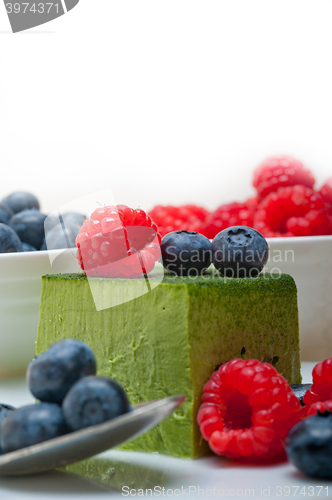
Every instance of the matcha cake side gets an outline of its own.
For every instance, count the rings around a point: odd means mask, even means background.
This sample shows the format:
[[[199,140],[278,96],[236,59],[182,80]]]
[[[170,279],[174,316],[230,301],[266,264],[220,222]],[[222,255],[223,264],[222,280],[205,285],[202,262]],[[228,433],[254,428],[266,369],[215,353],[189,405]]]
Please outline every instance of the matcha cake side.
[[[44,351],[53,343],[64,338],[77,338],[87,343],[95,352],[98,365],[98,374],[113,377],[123,386],[133,404],[177,394],[184,394],[187,400],[171,417],[144,435],[124,445],[123,449],[164,453],[187,458],[200,456],[208,452],[207,444],[202,441],[196,419],[197,412],[204,385],[218,365],[235,357],[254,358],[271,362],[290,383],[299,383],[301,379],[300,372],[297,294],[295,283],[291,276],[283,275],[278,278],[268,275],[250,279],[226,279],[208,275],[197,278],[165,277],[162,283],[150,292],[124,304],[100,311],[96,311],[88,280],[83,275],[51,275],[43,277],[37,347],[37,355]],[[135,280],[109,279],[95,278],[94,291],[99,282],[103,293],[124,295],[126,289],[136,286]]]
[[[297,297],[297,290],[294,280],[288,275],[282,275],[280,279],[268,275],[264,278],[242,279],[227,278],[219,280],[213,287],[207,286],[200,287],[194,284],[188,286],[190,299],[189,334],[190,335],[192,376],[194,384],[194,393],[192,411],[195,420],[201,403],[202,387],[209,380],[214,369],[235,357],[245,359],[254,358],[271,363],[291,384],[295,380],[301,381],[300,366],[299,333]],[[194,435],[195,453],[200,454],[199,440],[201,435],[197,424],[193,429]],[[202,300],[205,308],[199,308]],[[206,330],[206,324],[209,325],[210,332]],[[210,342],[205,341],[210,335]]]

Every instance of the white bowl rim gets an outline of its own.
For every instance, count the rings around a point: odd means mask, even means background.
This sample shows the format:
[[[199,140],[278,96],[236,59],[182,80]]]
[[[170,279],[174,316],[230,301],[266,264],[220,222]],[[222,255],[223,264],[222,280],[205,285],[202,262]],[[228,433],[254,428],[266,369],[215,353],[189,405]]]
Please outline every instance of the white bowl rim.
[[[292,237],[282,237],[266,238],[267,242],[285,246],[296,244],[305,243],[319,243],[327,241],[332,243],[332,235],[322,235],[320,236],[314,236]],[[52,256],[67,251],[73,252],[78,250],[75,246],[74,248],[47,250],[43,250],[27,252],[20,252],[0,253],[0,259],[4,260],[13,258],[14,259],[18,259],[23,256],[26,258],[30,258],[32,259],[39,255],[44,258],[49,255]]]
[[[25,252],[18,252],[0,253],[0,260],[11,259],[18,259],[21,257],[34,259],[38,257],[40,254],[41,258],[44,258],[50,256],[56,256],[64,252],[68,253],[68,252],[72,253],[77,251],[77,250],[76,246],[72,248],[48,250],[31,251]]]
[[[330,241],[332,244],[332,235],[323,235],[319,236],[314,236],[292,237],[284,237],[266,238],[269,244],[270,243],[275,243],[283,245],[289,245],[301,243],[320,243],[324,241]]]

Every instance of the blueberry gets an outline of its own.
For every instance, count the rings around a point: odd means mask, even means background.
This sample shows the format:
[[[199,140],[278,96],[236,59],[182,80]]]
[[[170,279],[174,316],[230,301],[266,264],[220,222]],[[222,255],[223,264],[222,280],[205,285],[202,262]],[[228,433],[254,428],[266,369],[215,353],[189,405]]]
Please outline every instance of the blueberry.
[[[61,403],[69,390],[74,383],[81,378],[96,373],[96,362],[94,354],[88,345],[78,340],[72,339],[67,339],[54,343],[47,351],[43,353],[28,365],[27,376],[27,382],[31,392],[36,398],[42,401],[50,402]]]
[[[2,203],[0,203],[0,223],[3,223],[8,225],[9,223],[10,218],[14,215],[14,212],[8,207]]]
[[[130,411],[130,405],[126,394],[124,390],[117,382],[105,377],[90,376],[84,378],[79,381],[71,388],[63,402],[63,412],[66,423],[70,429],[74,431],[104,422],[126,413]]]
[[[61,223],[65,225],[69,224],[67,234],[68,232],[67,238],[68,236],[71,246],[73,242],[72,234],[75,234],[71,224],[75,224],[75,231],[78,235],[79,228],[82,226],[86,216],[82,214],[74,212],[69,212],[59,216],[49,215],[45,220],[44,226],[45,228],[45,234],[48,235],[55,226],[61,227]],[[60,234],[61,241],[62,241],[61,245],[63,245],[63,241],[66,241],[63,235],[59,232],[54,234]],[[43,250],[47,250],[46,242],[45,239],[41,249]],[[51,247],[56,248],[66,248],[67,245],[59,247]],[[76,241],[74,241],[74,248],[76,245]],[[54,238],[57,239],[57,237]]]
[[[41,250],[61,249],[68,248],[72,248],[76,247],[76,238],[79,232],[79,227],[75,223],[69,222],[65,222],[57,225],[47,232],[46,237],[42,245]]]
[[[15,408],[9,405],[1,404],[0,402],[0,440],[1,438],[1,427],[3,422],[7,416],[8,415],[13,411],[15,410]],[[3,452],[0,444],[0,456]]]
[[[22,251],[25,252],[37,251],[37,249],[31,245],[28,244],[23,242],[22,245]]]
[[[235,226],[226,229],[217,234],[212,242],[212,254],[213,264],[222,276],[242,278],[247,277],[255,277],[260,273],[267,261],[269,252],[267,243],[264,237],[256,230],[245,226]]]
[[[311,384],[291,384],[290,386],[292,390],[295,395],[299,400],[302,406],[304,406],[303,400],[304,394],[305,396],[306,391],[311,389]]]
[[[0,222],[0,253],[22,252],[22,244],[20,239],[14,230],[10,227]]]
[[[11,194],[3,199],[1,202],[11,209],[15,213],[21,212],[26,209],[30,209],[34,208],[38,210],[40,207],[39,202],[35,195],[31,193],[18,191]]]
[[[163,264],[166,270],[175,275],[184,276],[190,275],[197,276],[203,273],[211,265],[211,243],[209,239],[199,233],[189,231],[179,230],[167,234],[163,239],[161,245],[161,249]]]
[[[285,445],[288,458],[295,466],[305,474],[310,476],[322,478],[332,478],[332,413],[325,412],[324,414],[318,414],[298,423],[292,428],[287,437]]]
[[[84,215],[80,213],[74,212],[69,212],[61,215],[60,216],[60,222],[69,223],[67,222],[72,223],[76,225],[80,229],[87,217]]]
[[[36,209],[26,209],[14,215],[10,220],[10,225],[15,231],[18,235],[21,241],[29,244],[38,249],[41,247],[44,239],[44,222],[46,218],[46,215],[42,214]]]
[[[44,222],[44,226],[45,234],[46,234],[54,227],[58,224],[59,224],[59,218],[58,216],[48,215],[45,220]]]
[[[3,421],[8,414],[14,410],[16,408],[10,405],[2,404],[0,402],[0,426],[1,426]]]
[[[30,446],[51,439],[61,436],[67,432],[67,428],[63,416],[61,406],[50,403],[40,403],[22,407],[10,413],[5,419],[1,428],[1,447],[4,452],[9,452]]]

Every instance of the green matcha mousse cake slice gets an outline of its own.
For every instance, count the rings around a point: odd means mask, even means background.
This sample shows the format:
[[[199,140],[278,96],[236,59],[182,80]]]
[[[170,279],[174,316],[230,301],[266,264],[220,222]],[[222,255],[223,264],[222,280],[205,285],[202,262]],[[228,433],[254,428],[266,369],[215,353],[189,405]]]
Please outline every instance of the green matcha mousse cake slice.
[[[175,277],[165,276],[161,284],[148,293],[128,302],[97,312],[91,292],[88,278],[79,274],[61,274],[43,276],[37,347],[37,355],[48,349],[51,344],[65,338],[75,338],[86,342],[93,350],[97,359],[99,375],[112,377],[124,387],[133,405],[172,395],[183,394],[187,397],[185,403],[165,421],[140,437],[124,445],[122,449],[162,453],[185,458],[199,457],[209,452],[208,446],[201,437],[196,418],[204,385],[219,365],[235,357],[254,358],[272,363],[290,383],[300,383],[299,333],[296,284],[289,275],[266,275],[255,278],[222,278],[207,274],[200,277]],[[93,278],[94,282],[94,297],[100,283],[101,293],[119,295],[124,298],[127,290],[132,297],[131,288],[137,286],[136,280]]]

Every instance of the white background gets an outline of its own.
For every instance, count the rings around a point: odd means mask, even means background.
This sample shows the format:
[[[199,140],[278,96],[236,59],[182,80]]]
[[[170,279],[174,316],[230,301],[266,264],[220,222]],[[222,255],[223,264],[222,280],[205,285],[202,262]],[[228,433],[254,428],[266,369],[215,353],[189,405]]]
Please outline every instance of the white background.
[[[213,208],[224,202],[244,199],[254,193],[251,187],[252,170],[267,155],[281,153],[294,154],[315,172],[319,185],[332,174],[332,80],[331,61],[332,39],[332,1],[278,0],[197,1],[193,0],[81,0],[77,7],[65,16],[29,32],[12,35],[4,6],[0,4],[0,164],[1,170],[0,197],[18,189],[32,190],[40,197],[45,213],[82,194],[112,188],[117,202],[150,209],[156,203],[180,203],[193,202]]]

